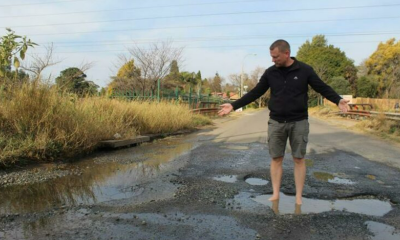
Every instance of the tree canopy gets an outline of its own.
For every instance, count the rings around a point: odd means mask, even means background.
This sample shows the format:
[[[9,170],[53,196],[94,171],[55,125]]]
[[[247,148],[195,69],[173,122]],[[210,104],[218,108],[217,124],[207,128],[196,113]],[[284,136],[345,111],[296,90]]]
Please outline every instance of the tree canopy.
[[[400,41],[396,42],[394,38],[393,38],[384,43],[380,43],[378,46],[376,51],[369,57],[365,63],[367,68],[368,74],[375,76],[378,82],[378,90],[380,96],[386,95],[386,97],[399,97],[400,87]]]

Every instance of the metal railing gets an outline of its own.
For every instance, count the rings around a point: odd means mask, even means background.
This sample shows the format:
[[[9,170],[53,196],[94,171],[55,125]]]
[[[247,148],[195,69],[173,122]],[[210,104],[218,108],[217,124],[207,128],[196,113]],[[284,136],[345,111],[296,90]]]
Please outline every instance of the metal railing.
[[[351,116],[360,117],[376,117],[382,115],[387,119],[389,120],[400,121],[400,113],[384,112],[372,111],[373,107],[372,104],[349,104],[350,109],[347,113],[339,112],[334,112],[334,114]]]

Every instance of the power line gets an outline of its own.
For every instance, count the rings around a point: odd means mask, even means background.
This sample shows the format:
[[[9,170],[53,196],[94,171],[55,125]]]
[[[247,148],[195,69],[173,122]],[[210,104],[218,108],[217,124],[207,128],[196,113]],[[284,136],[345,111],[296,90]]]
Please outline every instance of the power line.
[[[133,31],[161,30],[179,29],[196,28],[217,27],[240,26],[253,25],[251,26],[257,25],[280,24],[304,23],[325,22],[353,21],[366,20],[373,20],[392,19],[396,19],[400,18],[400,16],[393,17],[383,17],[361,18],[337,19],[310,20],[300,20],[288,21],[266,22],[240,23],[238,24],[224,24],[202,25],[182,26],[168,27],[146,28],[136,28],[116,30],[110,30],[88,31],[76,32],[66,33],[62,33],[40,34],[29,34],[29,36],[57,35],[79,34],[94,33],[118,32]]]
[[[24,28],[39,27],[56,26],[84,24],[98,23],[115,22],[131,21],[144,20],[167,19],[178,18],[201,17],[215,16],[232,15],[250,14],[267,13],[288,12],[292,12],[296,11],[297,12],[301,11],[332,10],[351,9],[370,8],[385,7],[389,7],[400,6],[400,4],[385,4],[381,5],[368,5],[362,6],[340,7],[316,8],[291,9],[281,10],[275,10],[253,11],[241,12],[219,13],[204,14],[184,15],[171,16],[157,17],[131,18],[127,19],[107,20],[99,21],[92,21],[82,22],[66,23],[48,24],[34,25],[12,26],[6,26],[12,28]],[[6,27],[0,27],[1,29]]]
[[[88,1],[92,1],[90,0],[66,0],[64,1],[59,1],[43,2],[30,3],[20,4],[14,4],[4,5],[0,5],[0,7],[16,7],[20,6],[37,5],[49,4],[60,3],[64,3],[75,2]]]
[[[254,39],[277,38],[277,37],[294,38],[300,38],[314,36],[317,34],[313,33],[311,34],[300,35],[286,34],[280,34],[279,36],[269,35],[251,35],[229,36],[217,36],[205,38],[203,37],[198,37],[174,39],[173,40],[174,43],[191,42],[217,41],[222,40],[233,40]],[[368,36],[381,35],[396,34],[400,34],[400,31],[390,32],[381,32],[356,32],[350,33],[352,32],[340,33],[318,33],[327,36],[334,37],[341,36],[339,37],[348,36]],[[109,43],[97,45],[99,46],[116,45],[120,45],[125,43],[130,44],[143,44],[156,43],[164,39],[142,39],[140,40],[133,40],[130,42],[107,41]],[[89,45],[72,45],[69,47],[87,46]],[[88,46],[97,46],[92,42],[87,42],[92,44]],[[119,42],[115,44],[114,42]]]
[[[231,1],[213,2],[203,3],[181,4],[170,5],[158,6],[139,7],[127,8],[112,9],[102,10],[83,11],[69,12],[62,13],[42,14],[27,15],[13,16],[0,16],[0,20],[2,18],[15,18],[36,17],[58,16],[63,15],[79,14],[96,13],[106,12],[121,11],[129,11],[133,10],[150,9],[155,9],[176,7],[195,6],[216,5],[221,4],[242,3],[261,2],[274,1],[272,0],[242,0],[238,1]]]
[[[251,47],[268,47],[271,45],[269,44],[257,44],[251,45],[247,44],[245,45],[232,45],[226,46],[228,45],[212,46],[190,47],[185,47],[185,49],[202,49],[221,48],[230,48]],[[89,53],[91,52],[96,53],[117,52],[125,52],[128,50],[126,49],[116,49],[112,50],[100,50],[102,51],[96,50],[83,51],[63,52],[53,52],[56,54],[68,54]],[[351,44],[370,43],[379,43],[382,41],[350,41],[348,42],[335,42],[332,44]],[[304,43],[291,43],[292,46],[298,45]],[[46,54],[44,53],[35,53],[38,54]]]

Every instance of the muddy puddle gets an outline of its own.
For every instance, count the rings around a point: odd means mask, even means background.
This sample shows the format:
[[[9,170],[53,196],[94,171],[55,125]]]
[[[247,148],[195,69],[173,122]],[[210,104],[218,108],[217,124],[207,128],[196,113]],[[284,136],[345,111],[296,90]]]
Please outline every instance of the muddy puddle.
[[[352,181],[351,180],[339,177],[329,173],[321,172],[314,172],[313,174],[315,178],[321,181],[329,182],[330,183],[348,185],[353,185],[357,183]]]
[[[295,197],[286,195],[281,192],[279,201],[272,202],[268,200],[272,195],[262,195],[252,198],[253,201],[260,203],[269,207],[274,210],[275,214],[296,214],[319,213],[331,211],[335,210],[339,211],[343,211],[374,216],[382,216],[391,211],[392,207],[390,203],[386,201],[382,201],[374,199],[364,199],[342,200],[323,200],[315,199],[303,198],[303,204],[300,206],[295,204]]]
[[[186,163],[174,163],[174,159],[189,152],[193,147],[193,143],[182,142],[177,139],[169,139],[164,141],[158,141],[151,146],[147,145],[118,151],[111,152],[100,159],[87,159],[78,163],[68,165],[69,168],[78,168],[82,170],[82,175],[71,175],[54,179],[44,182],[25,185],[20,185],[5,187],[0,189],[0,214],[38,212],[48,210],[52,208],[74,206],[81,204],[91,204],[105,202],[112,200],[131,198],[143,194],[150,182],[155,181],[162,172],[173,171],[184,165]],[[168,188],[167,184],[173,185],[162,180],[158,180],[165,189]],[[153,149],[157,149],[157,152],[149,152]]]
[[[392,226],[377,222],[372,221],[368,221],[364,224],[366,224],[368,229],[374,236],[370,237],[371,240],[396,240],[400,239],[400,231],[396,231],[396,229]]]

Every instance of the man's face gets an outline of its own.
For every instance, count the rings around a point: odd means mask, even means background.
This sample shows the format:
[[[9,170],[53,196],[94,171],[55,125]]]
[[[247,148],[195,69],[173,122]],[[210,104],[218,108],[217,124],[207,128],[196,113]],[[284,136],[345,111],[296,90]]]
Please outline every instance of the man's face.
[[[275,64],[276,67],[285,67],[287,62],[290,57],[290,53],[289,51],[281,52],[277,47],[272,50],[270,50],[270,54],[272,58],[272,60]]]

